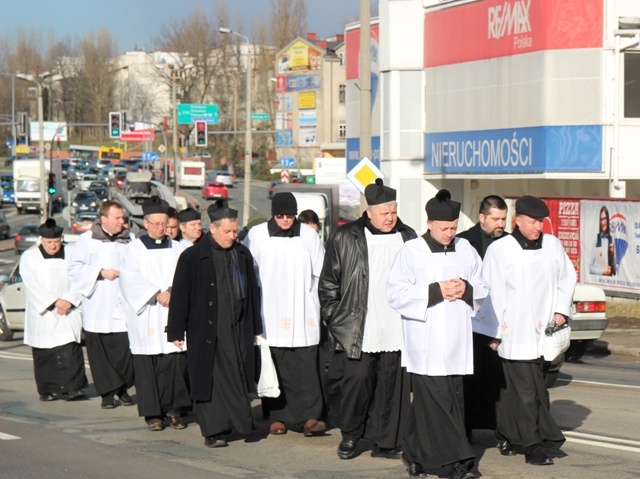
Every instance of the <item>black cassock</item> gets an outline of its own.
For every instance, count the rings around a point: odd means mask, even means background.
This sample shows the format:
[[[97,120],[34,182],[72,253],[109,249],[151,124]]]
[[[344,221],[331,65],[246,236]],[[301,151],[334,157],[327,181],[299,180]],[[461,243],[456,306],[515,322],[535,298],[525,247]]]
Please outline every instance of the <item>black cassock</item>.
[[[38,393],[42,395],[49,394],[61,394],[80,390],[87,387],[88,382],[85,374],[84,359],[82,348],[80,344],[73,342],[63,345],[45,349],[32,347],[32,352],[34,364],[34,372]]]

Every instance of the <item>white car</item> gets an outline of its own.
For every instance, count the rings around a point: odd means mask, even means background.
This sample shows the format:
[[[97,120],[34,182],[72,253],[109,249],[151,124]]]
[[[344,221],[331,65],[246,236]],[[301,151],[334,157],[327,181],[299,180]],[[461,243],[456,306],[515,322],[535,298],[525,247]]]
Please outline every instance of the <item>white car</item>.
[[[13,339],[14,331],[24,331],[24,318],[26,301],[23,283],[19,271],[18,262],[9,276],[5,275],[0,276],[0,280],[5,283],[0,290],[0,341],[9,341]]]
[[[208,174],[207,182],[218,182],[222,183],[229,188],[232,188],[234,184],[234,179],[231,173],[223,171],[214,171]]]

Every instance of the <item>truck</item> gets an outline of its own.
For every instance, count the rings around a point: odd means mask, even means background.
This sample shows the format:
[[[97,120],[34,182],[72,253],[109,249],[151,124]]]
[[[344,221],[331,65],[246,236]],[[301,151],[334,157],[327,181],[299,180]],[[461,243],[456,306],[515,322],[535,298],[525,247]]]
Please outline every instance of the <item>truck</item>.
[[[320,221],[319,233],[323,242],[326,242],[333,231],[338,227],[340,218],[339,211],[339,189],[338,185],[328,185],[288,183],[279,183],[274,188],[274,195],[280,192],[292,192],[297,201],[298,213],[311,208],[318,216]]]
[[[203,188],[205,184],[205,173],[206,166],[203,161],[182,160],[179,164],[179,169],[180,169],[178,178],[179,182],[179,187],[184,188]]]
[[[18,215],[27,211],[40,211],[40,202],[41,198],[40,183],[40,160],[37,158],[28,158],[14,161],[13,166],[13,174],[15,203]],[[50,176],[56,191],[50,195],[46,193],[51,204],[51,211],[61,211],[63,205],[62,182],[62,172],[61,159],[51,159],[44,160],[45,172],[45,184],[48,185]]]

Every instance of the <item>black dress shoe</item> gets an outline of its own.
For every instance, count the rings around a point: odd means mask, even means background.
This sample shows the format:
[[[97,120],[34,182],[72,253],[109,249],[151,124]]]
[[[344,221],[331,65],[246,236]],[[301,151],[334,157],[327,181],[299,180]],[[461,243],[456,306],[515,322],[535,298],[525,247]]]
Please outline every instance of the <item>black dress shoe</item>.
[[[509,441],[505,440],[500,440],[498,443],[498,449],[500,450],[500,454],[503,456],[515,456],[517,453]]]
[[[371,450],[371,457],[383,458],[392,459],[401,459],[402,453],[401,449],[395,448],[380,448],[376,446]]]
[[[79,400],[86,399],[86,395],[84,391],[80,390],[75,390],[64,394],[63,400],[68,401],[74,401]]]
[[[131,406],[133,405],[133,401],[129,394],[125,391],[123,392],[118,394],[119,399],[121,404],[124,406]]]
[[[404,464],[410,477],[419,478],[426,478],[427,474],[422,465],[409,459],[403,452],[401,456],[402,461]]]
[[[172,428],[177,430],[184,429],[188,426],[187,425],[184,420],[181,416],[168,416],[167,418]]]
[[[554,464],[554,460],[547,456],[543,451],[538,450],[531,453],[525,455],[525,462],[532,465],[539,466],[552,465]]]
[[[50,393],[45,393],[47,394],[42,394],[39,396],[39,400],[45,402],[49,402],[54,401],[58,399],[56,396]]]
[[[208,436],[204,438],[204,443],[206,447],[215,448],[223,447],[227,447],[228,445],[227,441],[224,439],[222,435],[215,435],[211,436]]]
[[[553,458],[563,458],[568,456],[568,454],[557,447],[551,443],[547,443],[545,446],[545,452],[548,457]]]
[[[466,467],[460,464],[459,463],[449,474],[447,479],[475,479],[476,475],[473,473]]]
[[[101,408],[104,409],[114,409],[116,406],[115,400],[113,395],[107,395],[103,397],[102,396]]]
[[[355,457],[358,440],[356,439],[343,439],[338,447],[337,453],[340,459],[344,459],[346,460]]]

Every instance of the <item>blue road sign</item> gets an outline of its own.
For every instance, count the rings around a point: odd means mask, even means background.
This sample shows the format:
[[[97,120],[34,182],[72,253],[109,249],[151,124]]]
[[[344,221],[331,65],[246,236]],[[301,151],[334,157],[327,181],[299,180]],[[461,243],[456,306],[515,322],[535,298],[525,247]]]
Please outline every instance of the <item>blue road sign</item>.
[[[146,161],[153,162],[158,161],[158,156],[157,152],[153,151],[143,151],[142,154],[142,161]]]
[[[295,159],[291,157],[284,157],[280,158],[280,165],[283,167],[294,167],[295,165]]]

